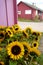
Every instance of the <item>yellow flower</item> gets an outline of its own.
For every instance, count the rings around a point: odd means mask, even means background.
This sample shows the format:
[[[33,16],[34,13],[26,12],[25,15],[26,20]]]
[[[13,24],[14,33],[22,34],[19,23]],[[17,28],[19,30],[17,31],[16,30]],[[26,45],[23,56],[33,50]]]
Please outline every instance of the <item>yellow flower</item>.
[[[13,35],[13,33],[11,29],[9,27],[8,29],[7,27],[6,32],[9,36],[10,37],[14,36]]]
[[[5,32],[4,31],[0,31],[0,42],[4,40],[5,36]]]
[[[41,36],[41,32],[37,32],[37,36]]]
[[[16,41],[11,43],[7,46],[7,52],[11,59],[12,58],[13,60],[17,60],[23,57],[24,53],[24,49],[23,45],[19,42]]]
[[[34,48],[38,48],[39,44],[38,42],[34,41],[32,44],[33,49]]]
[[[12,29],[14,33],[21,31],[21,29],[19,25],[17,24],[16,24],[12,26]]]
[[[40,38],[36,36],[34,39],[35,41],[39,41],[40,39]]]
[[[31,48],[30,46],[29,43],[26,42],[22,42],[23,45],[25,50],[24,55],[26,58],[28,55],[29,52],[30,54]]]
[[[26,34],[25,30],[21,31],[23,32],[23,36],[27,37],[28,38],[29,37],[27,33]]]
[[[36,31],[32,31],[32,35],[34,35],[38,37],[39,36],[41,36],[41,32]]]
[[[0,61],[0,65],[4,65],[4,62]]]
[[[33,55],[40,56],[41,54],[41,53],[38,49],[34,48],[31,48],[31,50],[30,55],[35,56]]]
[[[25,30],[25,31],[28,35],[31,34],[32,30],[30,27],[27,27]]]
[[[33,35],[37,36],[37,32],[36,31],[32,31],[32,35]]]
[[[0,52],[2,50],[1,46],[0,48]]]

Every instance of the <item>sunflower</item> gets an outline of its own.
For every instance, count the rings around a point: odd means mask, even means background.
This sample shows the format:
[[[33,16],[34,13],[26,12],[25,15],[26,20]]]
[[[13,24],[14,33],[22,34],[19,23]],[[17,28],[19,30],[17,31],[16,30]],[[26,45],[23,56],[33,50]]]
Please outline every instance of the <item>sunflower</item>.
[[[39,44],[39,43],[35,41],[35,42],[32,43],[32,47],[34,48],[38,48]]]
[[[0,61],[0,65],[4,65],[4,62]]]
[[[36,31],[32,31],[32,35],[37,36],[37,32]]]
[[[8,29],[7,27],[6,32],[10,38],[11,37],[13,36],[13,33],[11,29],[9,27]]]
[[[35,41],[39,41],[40,38],[36,36],[34,39]]]
[[[27,33],[26,34],[25,30],[22,31],[24,37],[28,37],[27,38],[29,37]]]
[[[13,60],[17,60],[23,57],[24,53],[24,48],[22,44],[19,44],[21,43],[16,41],[11,43],[7,46],[7,52],[11,59],[12,58]]]
[[[28,55],[29,52],[30,54],[31,49],[30,45],[26,42],[22,42],[23,45],[25,50],[24,55],[26,58]]]
[[[41,32],[37,32],[37,36],[41,36]]]
[[[31,34],[32,30],[30,27],[27,27],[25,30],[26,33],[28,33],[28,35]]]
[[[31,54],[31,56],[35,56],[36,57],[41,55],[41,53],[38,49],[34,48],[31,48],[30,56]]]
[[[5,32],[4,31],[0,31],[0,42],[4,40],[5,36]]]
[[[14,33],[21,31],[21,29],[19,25],[17,24],[16,24],[12,26],[12,29]]]

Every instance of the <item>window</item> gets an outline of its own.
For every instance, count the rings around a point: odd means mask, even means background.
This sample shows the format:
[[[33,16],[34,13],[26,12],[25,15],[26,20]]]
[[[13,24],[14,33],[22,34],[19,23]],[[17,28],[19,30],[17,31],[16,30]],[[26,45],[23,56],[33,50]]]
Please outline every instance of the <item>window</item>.
[[[19,16],[21,13],[21,11],[18,11]]]
[[[25,14],[31,14],[31,10],[25,10]]]

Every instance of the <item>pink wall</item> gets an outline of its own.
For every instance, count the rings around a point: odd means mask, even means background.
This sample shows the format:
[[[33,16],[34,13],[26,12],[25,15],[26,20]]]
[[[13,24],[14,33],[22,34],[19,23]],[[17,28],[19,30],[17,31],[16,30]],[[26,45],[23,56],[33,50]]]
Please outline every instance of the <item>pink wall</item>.
[[[8,25],[10,26],[14,24],[14,14],[13,5],[13,1],[11,0],[6,0],[7,5],[7,9],[8,21]]]
[[[0,0],[0,25],[7,26],[11,26],[17,23],[17,6],[16,8],[17,4],[16,6],[16,0]]]
[[[34,15],[35,18],[36,10],[31,8],[31,7],[26,6],[25,4],[21,2],[18,6],[18,12],[20,10],[21,11],[21,15],[18,15],[19,17],[28,19],[32,19]],[[25,14],[25,10],[31,10],[33,12],[30,14]]]
[[[14,12],[14,23],[17,24],[17,16],[18,18],[17,13],[17,0],[13,0],[13,4]]]
[[[32,9],[32,17],[30,18],[34,19],[36,15],[36,10],[34,9]]]
[[[6,19],[7,21],[6,15],[6,11],[5,4],[5,0],[0,0],[0,25],[7,26],[7,24]]]

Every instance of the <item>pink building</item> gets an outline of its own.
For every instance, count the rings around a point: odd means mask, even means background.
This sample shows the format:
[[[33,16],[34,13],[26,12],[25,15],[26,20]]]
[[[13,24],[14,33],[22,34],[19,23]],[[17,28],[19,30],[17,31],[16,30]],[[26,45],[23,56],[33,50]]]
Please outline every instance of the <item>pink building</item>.
[[[36,5],[31,5],[27,3],[20,1],[22,2],[18,3],[17,7],[18,5],[18,16],[22,18],[29,19],[34,19],[36,15],[37,16],[42,20],[43,18],[43,11],[35,6]]]
[[[17,8],[16,4],[16,0],[0,0],[0,26],[11,26],[17,23],[17,9],[15,8]]]

